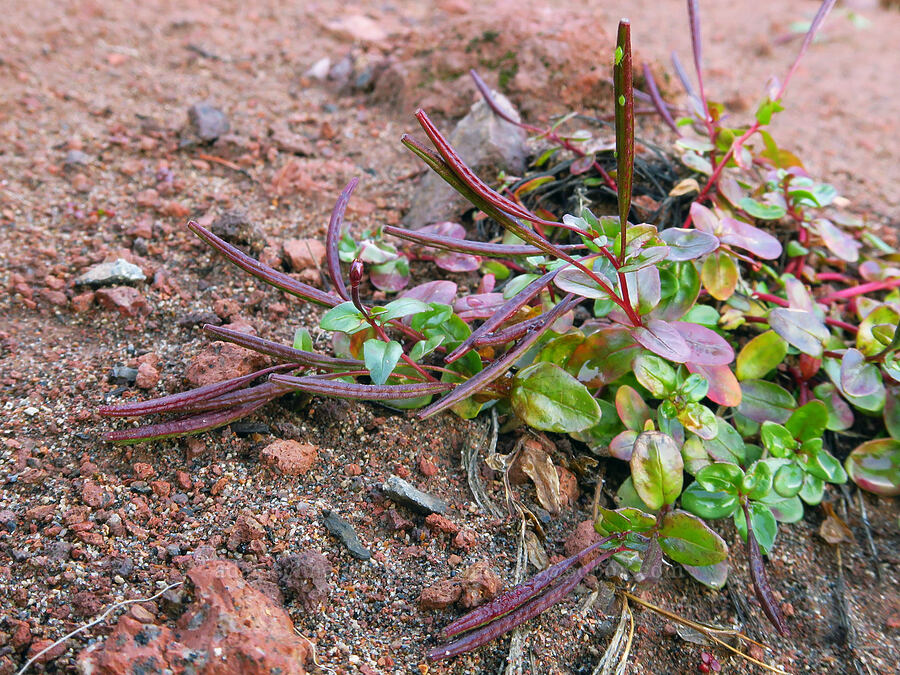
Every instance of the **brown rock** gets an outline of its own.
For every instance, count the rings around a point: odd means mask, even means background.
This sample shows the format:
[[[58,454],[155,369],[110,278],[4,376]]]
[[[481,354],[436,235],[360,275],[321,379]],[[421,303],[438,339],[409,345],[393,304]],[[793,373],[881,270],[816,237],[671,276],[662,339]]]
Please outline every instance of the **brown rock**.
[[[149,463],[141,462],[136,462],[132,467],[136,477],[141,480],[145,480],[155,475],[155,469]]]
[[[578,553],[585,548],[598,541],[603,537],[595,530],[593,521],[586,520],[579,523],[565,542],[564,547],[567,556],[572,556]],[[583,564],[592,560],[599,554],[596,552],[584,558]]]
[[[419,456],[418,463],[420,472],[427,477],[434,477],[438,472],[438,468],[430,458],[423,456]]]
[[[122,316],[133,317],[143,314],[149,314],[151,310],[147,301],[137,289],[126,286],[118,286],[110,288],[104,288],[97,291],[95,296],[100,305],[107,309],[116,309]]]
[[[52,649],[50,649],[35,660],[36,663],[46,663],[60,657],[66,650],[66,645],[64,642],[55,645]],[[45,649],[52,645],[54,641],[47,639],[42,639],[32,643],[26,656],[30,659]]]
[[[465,529],[458,532],[458,533],[454,538],[452,543],[456,548],[469,549],[477,543],[477,535],[473,530]]]
[[[265,464],[274,466],[283,473],[290,476],[297,476],[305,474],[311,467],[317,459],[317,447],[292,440],[279,440],[268,445],[261,451],[261,460]]]
[[[144,624],[150,624],[154,622],[155,618],[154,614],[139,604],[134,604],[129,611],[129,614],[135,619]]]
[[[266,358],[262,355],[230,343],[216,341],[210,345],[194,358],[186,370],[185,377],[186,381],[193,386],[197,387],[248,374],[265,366],[267,362]]]
[[[314,611],[328,596],[330,589],[328,578],[331,572],[331,565],[326,557],[317,551],[307,550],[298,554],[282,555],[277,562],[277,568],[279,572],[279,582],[287,595],[296,597],[307,611]]]
[[[82,494],[82,501],[87,505],[93,508],[101,508],[108,502],[109,498],[105,490],[95,482],[89,479],[84,481],[81,492]]]
[[[77,616],[86,617],[92,617],[98,614],[103,607],[103,603],[96,594],[90,591],[81,591],[72,596],[72,606],[74,611]]]
[[[92,291],[88,291],[74,296],[71,300],[72,306],[75,312],[80,313],[88,311],[92,305],[95,298],[95,293]]]
[[[138,206],[145,207],[154,207],[159,201],[159,193],[154,189],[150,188],[142,191],[135,195],[135,199]]]
[[[138,368],[138,372],[136,378],[135,383],[138,388],[146,389],[150,389],[156,386],[160,378],[158,370],[148,363],[141,363]]]
[[[458,600],[462,592],[462,588],[458,580],[452,579],[448,579],[439,581],[431,586],[427,587],[423,589],[418,600],[419,606],[424,609],[442,609],[452,604]]]
[[[16,650],[20,649],[31,642],[32,636],[29,624],[26,620],[10,619],[9,623],[10,629],[9,631],[11,635],[10,640],[10,645]]]
[[[467,568],[461,575],[459,579],[461,586],[460,604],[465,608],[473,608],[485,603],[495,597],[499,592],[503,585],[501,580],[488,561],[480,561]]]
[[[229,532],[229,538],[226,545],[229,550],[235,550],[242,545],[250,543],[257,540],[262,540],[266,535],[265,528],[254,517],[242,514],[238,516],[234,524]]]
[[[95,675],[131,675],[138,663],[144,673],[179,673],[192,672],[198,675],[267,675],[276,672],[286,675],[306,675],[305,664],[311,652],[309,643],[295,634],[292,623],[285,611],[247,583],[236,566],[230,562],[215,560],[200,564],[189,572],[185,587],[191,603],[179,619],[174,632],[167,627],[143,623],[128,615],[122,616],[106,642],[93,644],[78,655],[77,664],[81,672],[89,672]]]
[[[565,468],[557,465],[556,469],[559,479],[561,503],[562,508],[574,508],[580,495],[580,491],[578,487],[577,478],[572,472]]]
[[[449,519],[436,513],[432,513],[426,517],[425,522],[427,527],[433,531],[455,535],[460,531],[460,527]]]
[[[296,271],[300,271],[312,268],[315,269],[321,267],[326,255],[326,250],[324,244],[318,240],[309,238],[311,239],[294,239],[285,241],[283,245],[283,249],[292,270]]]

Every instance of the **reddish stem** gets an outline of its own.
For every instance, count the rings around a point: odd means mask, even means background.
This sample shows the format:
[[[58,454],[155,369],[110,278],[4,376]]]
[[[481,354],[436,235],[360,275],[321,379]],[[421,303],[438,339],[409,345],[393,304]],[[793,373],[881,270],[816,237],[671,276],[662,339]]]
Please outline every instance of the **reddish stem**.
[[[872,292],[887,290],[900,286],[900,278],[895,278],[887,281],[876,281],[863,284],[825,295],[817,300],[819,302],[829,304],[841,299],[850,298]]]

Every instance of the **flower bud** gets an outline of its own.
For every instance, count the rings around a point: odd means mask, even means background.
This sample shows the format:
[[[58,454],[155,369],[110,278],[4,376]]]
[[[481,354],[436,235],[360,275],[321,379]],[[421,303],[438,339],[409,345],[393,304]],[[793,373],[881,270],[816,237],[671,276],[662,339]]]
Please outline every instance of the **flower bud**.
[[[364,266],[363,262],[356,258],[350,265],[349,274],[350,285],[357,288],[363,279]]]

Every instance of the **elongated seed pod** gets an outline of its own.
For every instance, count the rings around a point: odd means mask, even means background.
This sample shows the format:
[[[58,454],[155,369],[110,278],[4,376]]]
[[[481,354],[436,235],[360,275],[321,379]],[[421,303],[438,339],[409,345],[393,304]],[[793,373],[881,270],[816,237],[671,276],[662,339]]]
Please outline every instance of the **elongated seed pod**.
[[[383,233],[434,248],[462,253],[491,257],[518,257],[539,255],[544,252],[534,246],[524,245],[511,245],[474,241],[434,234],[420,232],[392,226],[383,226]],[[560,250],[570,251],[581,250],[588,247],[581,244],[559,245]]]
[[[259,279],[281,290],[316,304],[328,307],[334,307],[342,301],[339,297],[303,283],[258,261],[212,233],[192,220],[187,226],[191,231],[234,264]]]
[[[511,613],[449,644],[431,650],[427,655],[428,660],[436,660],[453,657],[477,648],[498,637],[545,611],[560,601],[570,592],[592,571],[602,562],[612,555],[625,549],[619,548],[604,553],[571,574],[544,594],[532,599]]]
[[[294,369],[299,364],[292,363],[277,365],[254,372],[247,375],[207,385],[187,391],[147,401],[129,403],[113,406],[101,406],[98,410],[100,415],[110,417],[120,417],[141,416],[151,414],[183,411],[185,407],[198,402],[209,400],[240,388],[258,378],[273,373]]]
[[[293,389],[333,397],[360,400],[397,400],[417,398],[421,396],[445,392],[455,386],[451,383],[433,382],[427,382],[396,385],[370,385],[327,380],[308,377],[298,377],[283,375],[272,375],[270,381],[285,385]]]
[[[364,364],[361,360],[339,358],[317,353],[300,350],[255,336],[225,328],[207,324],[202,327],[204,331],[221,339],[278,359],[292,361],[305,366],[327,369],[336,369],[355,368]]]
[[[531,578],[454,621],[444,628],[441,633],[442,637],[447,638],[472,629],[501,617],[514,610],[544,590],[573,566],[607,543],[620,537],[616,535],[606,537],[582,550],[576,554],[557,563],[540,572]]]
[[[341,273],[339,253],[339,244],[345,212],[351,195],[360,180],[355,176],[347,185],[340,195],[333,209],[330,219],[326,237],[326,258],[330,277],[339,295],[346,301],[349,297]]]
[[[269,399],[264,399],[240,407],[192,416],[162,423],[134,428],[118,430],[106,433],[103,439],[118,444],[128,444],[186,436],[211,430],[229,424],[250,414],[267,403]]]
[[[744,503],[743,508],[747,524],[747,543],[749,562],[749,569],[755,594],[764,612],[769,620],[782,636],[789,636],[789,630],[767,579],[762,555],[755,535],[753,531],[751,518],[748,506]]]

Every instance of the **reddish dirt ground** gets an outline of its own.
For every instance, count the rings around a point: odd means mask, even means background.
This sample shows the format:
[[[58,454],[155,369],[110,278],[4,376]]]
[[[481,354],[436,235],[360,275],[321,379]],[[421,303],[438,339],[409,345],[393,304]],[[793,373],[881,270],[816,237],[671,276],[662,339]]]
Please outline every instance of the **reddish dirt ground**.
[[[12,673],[36,650],[123,599],[152,595],[209,553],[236,562],[249,582],[281,602],[273,561],[282,553],[315,548],[332,564],[329,599],[313,611],[292,600],[284,604],[298,631],[313,641],[325,673],[495,673],[501,668],[510,645],[506,639],[449,664],[425,665],[424,654],[455,611],[424,611],[416,603],[422,589],[480,560],[489,560],[507,583],[515,566],[517,525],[479,514],[460,468],[460,451],[479,437],[482,427],[448,415],[422,423],[376,406],[314,401],[272,404],[251,419],[263,425],[245,435],[221,430],[196,439],[120,448],[99,440],[109,424],[93,412],[103,402],[181,391],[188,363],[209,344],[196,325],[210,319],[247,322],[263,337],[289,342],[296,326],[316,328],[316,312],[250,280],[209,252],[182,227],[189,217],[209,224],[226,211],[242,210],[259,227],[254,240],[277,259],[283,239],[322,236],[334,198],[351,176],[363,176],[347,217],[356,229],[398,222],[409,206],[421,168],[397,140],[414,126],[411,111],[422,104],[448,128],[476,97],[465,70],[476,67],[533,121],[573,109],[608,113],[607,63],[616,19],[630,15],[637,55],[653,63],[668,96],[679,96],[666,57],[672,48],[690,62],[687,22],[682,1],[499,3],[483,6],[469,0],[367,3],[190,0],[144,3],[34,0],[7,4],[0,19],[0,320],[0,482],[0,511],[14,515],[0,531],[0,673]],[[900,68],[900,12],[856,3],[868,26],[856,27],[846,4],[837,9],[796,75],[773,133],[851,200],[851,210],[886,232],[900,221],[900,103],[895,80]],[[638,592],[648,600],[687,617],[729,625],[739,621],[734,598],[747,598],[750,618],[744,629],[773,646],[766,658],[794,673],[854,673],[838,610],[836,552],[817,535],[822,513],[810,508],[804,521],[782,531],[770,562],[771,578],[795,631],[790,639],[769,636],[744,569],[734,570],[733,595],[711,592],[672,574],[661,584]],[[703,3],[707,92],[748,117],[768,76],[785,72],[800,42],[790,24],[811,18],[817,2]],[[843,549],[844,575],[857,656],[876,673],[896,672],[900,621],[897,501],[865,497],[883,569],[879,580],[865,551],[858,507],[848,517],[859,543]],[[591,673],[617,621],[583,591],[528,626],[523,670],[535,673]],[[673,635],[670,622],[638,610],[630,673],[698,673],[701,648]],[[137,263],[148,277],[133,317],[124,315],[72,284],[92,264],[122,257]],[[387,503],[379,486],[392,473],[450,502],[449,518],[474,536],[469,544],[426,527],[423,518]],[[180,146],[188,106],[206,99],[227,112],[231,132],[211,146]],[[305,475],[289,477],[263,467],[259,452],[278,438],[316,445],[319,458]],[[352,523],[374,558],[357,561],[322,526],[321,513],[330,508]],[[36,671],[74,673],[77,653],[110,631],[111,621],[75,638]],[[590,510],[590,494],[548,524],[545,547],[552,556]],[[147,390],[125,389],[107,378],[116,365],[136,366],[143,355],[161,375]],[[322,82],[307,71],[325,57],[339,78]],[[758,672],[743,662],[716,651],[726,673]],[[170,623],[164,603],[150,603],[150,622]],[[242,536],[248,516],[264,526],[265,537]],[[655,120],[644,119],[641,133],[665,140]],[[489,480],[489,493],[499,501],[503,486]],[[742,547],[733,530],[724,534],[737,553]],[[522,487],[522,499],[534,501],[533,489]]]

